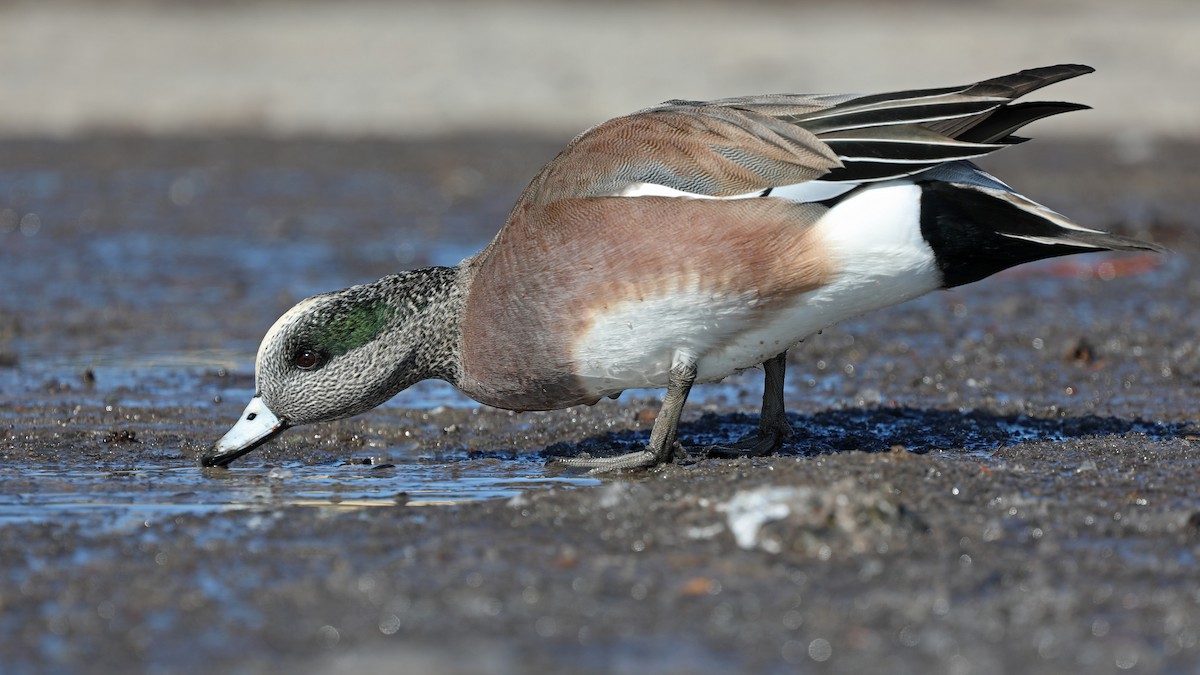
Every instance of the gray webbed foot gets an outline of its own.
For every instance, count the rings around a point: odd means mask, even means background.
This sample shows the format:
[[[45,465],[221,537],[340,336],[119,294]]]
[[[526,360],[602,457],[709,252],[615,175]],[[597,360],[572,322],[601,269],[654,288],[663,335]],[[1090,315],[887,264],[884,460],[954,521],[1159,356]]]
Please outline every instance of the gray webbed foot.
[[[773,454],[781,448],[786,440],[792,436],[793,432],[785,417],[776,421],[762,424],[757,432],[728,445],[715,445],[704,448],[704,456],[712,458],[760,457]]]
[[[556,463],[569,467],[590,469],[588,475],[597,475],[621,470],[651,468],[671,461],[676,454],[682,452],[682,448],[676,442],[664,459],[659,459],[661,453],[649,447],[643,450],[611,457],[578,457],[555,459]]]
[[[651,437],[646,449],[614,457],[578,457],[554,460],[560,464],[571,467],[591,469],[590,475],[626,469],[654,467],[671,461],[674,456],[685,454],[676,441],[680,415],[697,373],[695,361],[682,361],[673,367],[669,376],[667,391],[651,432]]]

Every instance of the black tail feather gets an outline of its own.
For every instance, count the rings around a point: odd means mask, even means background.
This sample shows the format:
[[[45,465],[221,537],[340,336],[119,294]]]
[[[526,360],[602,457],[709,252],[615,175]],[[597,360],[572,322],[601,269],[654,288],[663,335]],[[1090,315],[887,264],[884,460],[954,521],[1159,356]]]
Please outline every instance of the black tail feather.
[[[1162,252],[1163,248],[1158,245],[1119,235],[1063,225],[1056,221],[1060,216],[1050,211],[1038,212],[1036,204],[1022,198],[1006,199],[973,186],[936,181],[921,182],[921,234],[933,250],[946,288],[974,282],[1013,266],[1042,259],[1072,254],[1108,250],[1147,251]]]
[[[1065,102],[1039,101],[1006,105],[998,109],[978,124],[958,136],[958,140],[981,143],[992,143],[1005,138],[1022,127],[1034,121],[1062,113],[1090,109],[1087,105]]]
[[[1023,96],[1033,91],[1058,82],[1094,72],[1095,69],[1089,66],[1077,64],[1060,64],[1051,66],[1033,68],[979,82],[966,89],[965,94],[981,96],[1000,96],[1013,99]]]

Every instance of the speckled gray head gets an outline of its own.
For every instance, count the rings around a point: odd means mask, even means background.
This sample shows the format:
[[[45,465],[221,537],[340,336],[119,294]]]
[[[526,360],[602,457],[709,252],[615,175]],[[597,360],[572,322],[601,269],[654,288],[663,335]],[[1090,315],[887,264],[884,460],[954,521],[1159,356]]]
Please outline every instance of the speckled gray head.
[[[224,465],[264,443],[291,426],[345,418],[370,410],[418,381],[435,377],[453,379],[455,365],[453,332],[446,319],[455,314],[458,295],[454,268],[429,268],[386,277],[376,282],[311,297],[298,303],[275,322],[261,342],[256,359],[256,393],[235,426],[201,460],[205,466]]]

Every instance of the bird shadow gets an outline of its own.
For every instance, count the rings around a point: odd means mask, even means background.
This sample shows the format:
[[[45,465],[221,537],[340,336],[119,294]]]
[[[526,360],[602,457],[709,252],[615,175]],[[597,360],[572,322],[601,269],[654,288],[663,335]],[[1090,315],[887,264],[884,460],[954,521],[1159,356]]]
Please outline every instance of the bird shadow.
[[[1002,415],[980,410],[956,411],[906,407],[878,407],[830,410],[807,414],[788,414],[794,433],[776,454],[784,456],[811,456],[852,451],[877,452],[900,448],[919,454],[943,449],[984,456],[1007,446],[1035,442],[1058,442],[1091,437],[1108,437],[1137,434],[1150,438],[1174,438],[1197,432],[1192,425],[1156,423],[1144,420],[1092,415],[1046,418],[1017,414]],[[680,425],[679,437],[685,448],[702,453],[703,448],[715,445],[727,445],[757,431],[758,414],[736,413],[707,413],[698,419]],[[610,432],[574,442],[561,442],[548,446],[543,453],[547,458],[570,457],[585,453],[595,456],[618,455],[643,448],[649,439],[649,429]]]

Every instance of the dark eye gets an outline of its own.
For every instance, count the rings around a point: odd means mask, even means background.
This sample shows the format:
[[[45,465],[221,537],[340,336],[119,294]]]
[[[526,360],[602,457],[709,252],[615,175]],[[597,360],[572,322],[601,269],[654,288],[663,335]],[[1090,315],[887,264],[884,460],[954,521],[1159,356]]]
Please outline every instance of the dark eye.
[[[311,370],[317,367],[321,362],[321,357],[319,353],[310,349],[302,349],[293,356],[293,362],[296,367],[303,370]]]

